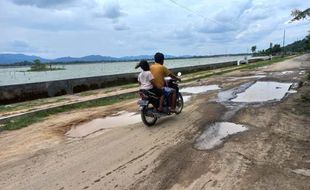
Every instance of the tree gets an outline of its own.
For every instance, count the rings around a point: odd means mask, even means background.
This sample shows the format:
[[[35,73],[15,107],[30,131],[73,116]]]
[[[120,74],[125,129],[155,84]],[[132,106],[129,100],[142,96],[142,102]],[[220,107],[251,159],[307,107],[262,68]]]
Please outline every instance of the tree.
[[[306,9],[303,11],[297,9],[293,10],[291,14],[294,18],[290,21],[293,21],[291,22],[300,20],[305,19],[307,19],[305,18],[310,17],[310,8]]]
[[[306,37],[305,40],[306,38],[306,49],[310,50],[310,30],[309,33]]]
[[[42,62],[38,59],[36,59],[35,61],[34,59],[34,64],[35,65],[31,66],[31,70],[34,71],[40,71],[48,69],[47,68],[47,67],[44,63],[40,63]]]
[[[37,59],[35,60],[34,61],[35,65],[40,65],[41,63],[42,62],[38,59]]]
[[[252,54],[253,53],[255,53],[257,48],[256,46],[257,45],[251,47]]]

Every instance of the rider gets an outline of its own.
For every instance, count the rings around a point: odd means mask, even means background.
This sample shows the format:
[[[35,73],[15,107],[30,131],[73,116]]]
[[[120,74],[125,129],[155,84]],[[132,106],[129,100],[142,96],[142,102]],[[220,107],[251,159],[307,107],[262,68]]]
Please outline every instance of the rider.
[[[154,78],[150,71],[150,67],[148,62],[146,60],[142,60],[137,64],[136,69],[140,66],[143,71],[138,75],[138,81],[140,85],[140,90],[147,90],[155,94],[156,94],[156,96],[160,97],[160,103],[158,109],[159,112],[163,111],[163,103],[164,99],[163,92],[161,89],[162,88],[157,88],[156,84],[154,82]]]
[[[170,94],[172,98],[171,112],[175,112],[176,104],[176,90],[172,88],[165,86],[165,80],[164,78],[169,76],[174,79],[180,81],[182,80],[176,76],[168,69],[163,65],[164,63],[164,54],[158,52],[154,55],[155,63],[150,66],[150,70],[152,74],[154,77],[154,85],[158,88],[163,89],[165,95],[169,96]]]

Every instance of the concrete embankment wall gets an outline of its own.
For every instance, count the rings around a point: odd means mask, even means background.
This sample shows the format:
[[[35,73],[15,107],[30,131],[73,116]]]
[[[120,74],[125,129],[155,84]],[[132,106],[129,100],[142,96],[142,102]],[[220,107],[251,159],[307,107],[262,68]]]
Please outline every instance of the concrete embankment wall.
[[[122,74],[103,76],[73,79],[52,81],[35,83],[22,84],[14,85],[0,86],[0,105],[17,102],[42,98],[58,96],[66,94],[71,94],[89,90],[91,90],[108,87],[127,84],[137,82],[137,77],[138,73],[129,73],[125,74]],[[185,74],[198,71],[207,70],[230,66],[236,65],[238,61],[233,61],[229,62],[204,65],[184,67],[182,68],[170,69],[174,72],[181,72]],[[248,61],[250,62],[258,61],[258,59],[253,59]]]

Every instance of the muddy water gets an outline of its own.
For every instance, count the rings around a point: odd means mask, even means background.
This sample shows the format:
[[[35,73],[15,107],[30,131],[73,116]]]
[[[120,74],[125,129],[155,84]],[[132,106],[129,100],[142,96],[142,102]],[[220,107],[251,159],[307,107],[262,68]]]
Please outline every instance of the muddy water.
[[[223,143],[224,140],[227,136],[248,130],[246,129],[248,128],[242,125],[228,122],[219,122],[209,127],[197,138],[195,142],[194,147],[199,150],[210,150]]]
[[[244,91],[244,92],[238,94],[236,95],[238,96],[230,101],[237,102],[262,102],[274,100],[279,101],[285,96],[292,84],[293,83],[282,83],[276,82],[262,81],[258,81]]]
[[[221,88],[217,85],[205,85],[207,86],[202,86],[188,87],[180,89],[180,92],[185,93],[196,94],[203,93],[208,91],[217,90]]]
[[[101,118],[95,119],[91,121],[71,128],[71,130],[66,133],[66,136],[73,138],[78,138],[87,136],[106,129],[129,126],[129,125],[134,124],[141,122],[141,118],[139,114],[128,112],[120,112],[115,115],[103,118]]]

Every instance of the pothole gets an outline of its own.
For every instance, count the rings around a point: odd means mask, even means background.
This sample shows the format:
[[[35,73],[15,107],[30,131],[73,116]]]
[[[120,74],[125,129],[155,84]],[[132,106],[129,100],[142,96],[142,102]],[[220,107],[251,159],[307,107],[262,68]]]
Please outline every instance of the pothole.
[[[273,100],[278,101],[280,101],[286,94],[290,88],[292,84],[293,83],[282,83],[278,82],[262,81],[258,81],[252,85],[243,92],[242,93],[238,93],[236,98],[234,98],[230,101],[235,102],[264,102]]]
[[[222,144],[223,143],[225,138],[231,135],[242,132],[248,130],[248,128],[243,125],[233,123],[229,122],[218,122],[206,128],[206,129],[195,141],[194,148],[198,149],[199,150],[209,150],[214,148]]]
[[[292,172],[296,173],[296,174],[305,176],[310,177],[310,169],[294,169],[296,170],[292,170]]]
[[[140,115],[136,113],[123,111],[116,114],[112,116],[107,116],[109,117],[95,119],[89,122],[76,126],[72,127],[65,135],[68,137],[73,138],[81,138],[95,133],[106,129],[110,129],[119,127],[123,127],[127,126],[141,122],[141,120]]]
[[[183,102],[185,103],[190,101],[192,97],[188,95],[184,96],[183,97]]]
[[[217,90],[221,88],[217,85],[207,85],[205,86],[201,86],[187,87],[180,89],[180,92],[184,93],[195,94],[203,93],[209,91]]]

